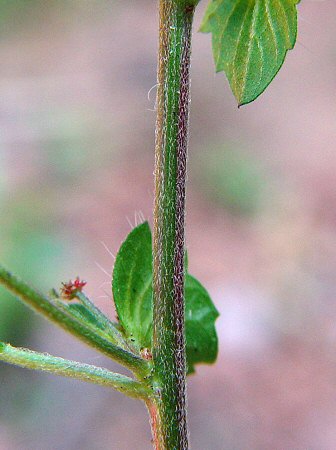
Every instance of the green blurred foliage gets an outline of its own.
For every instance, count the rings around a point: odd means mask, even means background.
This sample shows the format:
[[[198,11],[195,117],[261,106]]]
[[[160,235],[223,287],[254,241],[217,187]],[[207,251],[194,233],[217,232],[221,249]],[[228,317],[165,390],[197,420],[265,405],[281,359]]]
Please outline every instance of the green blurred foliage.
[[[2,259],[12,271],[19,274],[32,284],[37,286],[42,290],[48,288],[59,268],[65,251],[64,246],[59,239],[53,235],[52,231],[48,231],[48,223],[41,220],[33,221],[28,218],[32,213],[32,205],[28,202],[18,200],[6,206],[2,205],[1,210],[5,212],[7,220],[2,222],[0,233],[0,239],[2,243]],[[10,342],[15,345],[27,345],[30,333],[36,325],[35,316],[23,305],[2,288],[0,307],[0,334],[2,340]],[[34,204],[34,209],[38,216],[38,203]]]
[[[199,159],[196,163],[195,171],[197,175],[198,185],[212,201],[223,207],[234,214],[245,216],[257,214],[263,205],[264,198],[270,185],[270,181],[264,168],[259,160],[252,155],[245,153],[242,149],[237,146],[221,147],[210,149],[205,153],[200,153]]]
[[[68,238],[67,231],[62,221],[65,208],[70,209],[69,198],[77,198],[82,195],[89,177],[94,176],[96,171],[104,165],[104,158],[109,160],[116,146],[112,145],[110,137],[111,123],[105,124],[100,116],[91,105],[70,102],[53,96],[53,89],[43,91],[43,101],[40,100],[39,81],[50,76],[43,65],[30,68],[25,65],[25,57],[34,59],[44,44],[52,44],[57,30],[62,35],[79,25],[104,18],[118,2],[114,0],[0,0],[0,44],[7,53],[14,56],[13,66],[3,65],[4,73],[13,83],[13,93],[18,100],[9,105],[5,104],[1,114],[8,114],[6,107],[10,109],[9,129],[32,130],[32,137],[23,142],[15,136],[13,141],[0,141],[0,260],[6,267],[43,292],[47,292],[61,280],[74,275],[72,271],[82,253],[78,235],[73,239]],[[12,435],[18,434],[21,449],[23,435],[30,435],[34,426],[40,428],[46,417],[41,414],[37,421],[37,403],[43,402],[42,412],[53,400],[56,405],[58,398],[50,388],[46,379],[3,363],[0,367],[0,425],[9,424]],[[36,341],[43,340],[43,347],[47,352],[50,336],[39,332],[40,326],[53,327],[4,290],[0,288],[0,338],[17,346],[36,348]],[[20,82],[25,81],[26,74],[30,84],[32,74],[37,85],[26,95],[25,84],[21,91]],[[37,94],[36,102],[33,95],[34,88]],[[17,91],[15,84],[16,77],[19,83]]]
[[[27,189],[17,187],[17,190],[4,185],[0,192],[1,225],[0,229],[1,257],[2,262],[12,271],[17,274],[42,291],[47,291],[53,284],[62,265],[64,258],[66,242],[58,237],[52,224],[55,216],[51,213],[52,204],[47,208],[48,202],[41,200],[46,193],[43,189],[39,190],[27,186]],[[5,422],[17,422],[19,417],[24,418],[34,407],[34,402],[37,401],[36,394],[40,388],[38,382],[28,373],[23,377],[18,369],[7,365],[1,365],[0,370],[0,394],[3,411],[6,411],[6,416],[0,419]],[[4,289],[0,289],[0,334],[1,340],[20,346],[30,347],[36,332],[42,323],[32,311]]]

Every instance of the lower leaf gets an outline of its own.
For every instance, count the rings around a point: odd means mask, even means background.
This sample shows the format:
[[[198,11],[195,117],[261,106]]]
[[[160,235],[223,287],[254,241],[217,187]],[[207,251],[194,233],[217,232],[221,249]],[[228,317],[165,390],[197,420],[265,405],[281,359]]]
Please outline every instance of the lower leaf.
[[[152,348],[153,309],[152,268],[152,238],[149,224],[145,222],[132,230],[122,245],[117,255],[113,272],[112,289],[118,316],[126,336],[137,351],[142,354],[144,350]],[[218,341],[215,326],[215,321],[219,315],[206,290],[195,278],[186,273],[185,284],[185,315],[186,337],[186,350],[188,373],[192,373],[196,363],[212,363],[216,360],[218,349]]]

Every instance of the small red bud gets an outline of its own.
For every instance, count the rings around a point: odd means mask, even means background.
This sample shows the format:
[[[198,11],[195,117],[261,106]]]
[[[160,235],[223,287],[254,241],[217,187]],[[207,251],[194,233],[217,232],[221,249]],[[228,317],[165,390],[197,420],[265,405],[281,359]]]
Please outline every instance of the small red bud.
[[[82,280],[81,281],[78,275],[74,281],[70,281],[66,283],[62,283],[61,294],[62,298],[66,300],[71,300],[75,297],[77,293],[82,291],[83,287],[87,284],[87,282]]]

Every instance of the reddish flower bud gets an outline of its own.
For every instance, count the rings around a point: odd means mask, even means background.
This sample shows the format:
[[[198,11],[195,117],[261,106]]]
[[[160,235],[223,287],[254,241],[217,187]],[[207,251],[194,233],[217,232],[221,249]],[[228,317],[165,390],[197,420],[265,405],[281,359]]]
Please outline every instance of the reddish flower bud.
[[[82,291],[83,287],[87,284],[87,282],[82,280],[81,281],[78,275],[74,281],[70,281],[66,283],[62,283],[61,294],[62,298],[66,300],[71,300],[75,297],[77,293]]]

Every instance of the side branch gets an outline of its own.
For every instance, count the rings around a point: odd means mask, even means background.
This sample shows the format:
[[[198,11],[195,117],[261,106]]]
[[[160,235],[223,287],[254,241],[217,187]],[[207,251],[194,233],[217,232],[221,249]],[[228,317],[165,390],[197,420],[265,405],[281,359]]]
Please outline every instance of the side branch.
[[[4,285],[5,287],[33,309],[83,341],[126,367],[137,375],[142,376],[147,376],[150,370],[148,363],[141,358],[119,347],[103,337],[95,333],[92,329],[70,315],[55,305],[52,301],[41,294],[0,266],[0,284]]]
[[[140,382],[133,380],[129,377],[114,373],[106,369],[97,367],[92,365],[84,364],[45,354],[32,351],[25,349],[12,347],[11,345],[0,342],[0,361],[29,369],[47,372],[57,375],[76,379],[112,388],[131,397],[140,399],[147,400],[153,395],[152,391]]]

